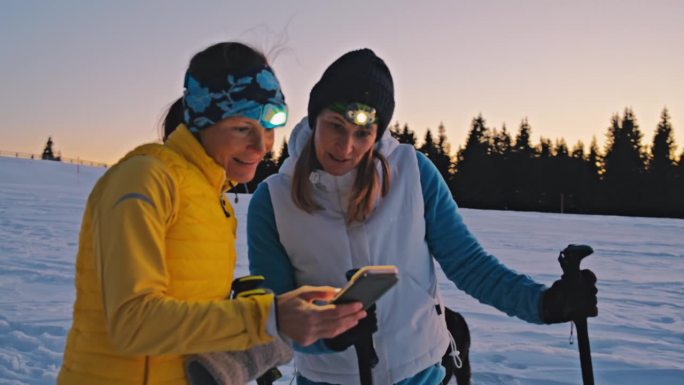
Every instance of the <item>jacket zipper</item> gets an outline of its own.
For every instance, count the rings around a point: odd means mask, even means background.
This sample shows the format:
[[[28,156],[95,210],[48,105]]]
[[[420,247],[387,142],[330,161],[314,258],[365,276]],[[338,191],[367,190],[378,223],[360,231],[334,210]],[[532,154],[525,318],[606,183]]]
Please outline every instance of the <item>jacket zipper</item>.
[[[148,384],[148,380],[149,360],[149,356],[145,356],[144,370],[143,375],[143,385],[147,385]]]

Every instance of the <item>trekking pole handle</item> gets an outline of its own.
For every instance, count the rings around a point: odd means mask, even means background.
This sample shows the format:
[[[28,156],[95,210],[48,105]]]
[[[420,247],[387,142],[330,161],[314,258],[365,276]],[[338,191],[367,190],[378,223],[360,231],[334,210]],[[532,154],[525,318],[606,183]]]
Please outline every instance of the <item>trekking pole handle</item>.
[[[593,249],[587,245],[578,245],[570,244],[561,252],[558,259],[562,269],[569,281],[574,284],[578,284],[580,279],[580,264],[582,259],[593,253]],[[580,359],[583,383],[585,385],[594,385],[593,371],[588,333],[587,321],[586,317],[573,320],[577,330]]]
[[[593,249],[587,245],[580,245],[570,244],[562,251],[560,253],[558,260],[565,275],[566,274],[571,281],[575,281],[579,279],[580,265],[582,259],[593,253]]]

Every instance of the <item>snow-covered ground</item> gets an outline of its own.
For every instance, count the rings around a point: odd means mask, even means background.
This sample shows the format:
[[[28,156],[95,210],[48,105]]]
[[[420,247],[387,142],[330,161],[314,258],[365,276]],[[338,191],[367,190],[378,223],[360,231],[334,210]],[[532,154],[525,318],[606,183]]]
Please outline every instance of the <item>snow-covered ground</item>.
[[[593,269],[599,277],[599,317],[588,321],[596,382],[603,385],[654,384],[684,384],[684,220],[469,210],[463,209],[467,224],[489,251],[513,268],[549,285],[562,272],[556,259],[560,250],[570,243],[585,243],[593,246],[595,253],[584,261],[582,266]],[[46,161],[0,158],[0,384],[53,384],[60,366],[65,337],[71,321],[71,307],[74,299],[73,276],[80,221],[87,195],[97,179],[105,170]],[[441,286],[445,303],[464,314],[470,325],[472,337],[473,384],[581,384],[577,346],[568,344],[570,324],[544,326],[527,324],[479,303],[458,290],[441,276]],[[244,217],[250,196],[241,196],[235,210],[240,221],[238,274],[247,273]],[[283,383],[289,382],[293,367],[286,366]]]

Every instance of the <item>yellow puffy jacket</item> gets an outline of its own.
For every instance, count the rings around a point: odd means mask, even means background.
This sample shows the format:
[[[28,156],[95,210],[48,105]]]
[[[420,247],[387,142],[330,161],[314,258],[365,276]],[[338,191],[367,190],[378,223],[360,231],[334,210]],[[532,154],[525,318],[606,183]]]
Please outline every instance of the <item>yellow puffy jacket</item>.
[[[242,350],[273,340],[266,332],[266,321],[273,302],[273,295],[258,296],[235,300],[225,300],[231,289],[236,256],[235,239],[237,223],[231,206],[223,197],[228,185],[223,168],[213,161],[186,127],[181,124],[164,144],[149,144],[138,147],[111,168],[96,184],[88,200],[81,229],[76,266],[76,296],[71,330],[68,334],[62,367],[57,381],[60,385],[83,384],[146,384],[185,385],[183,354],[211,351]]]

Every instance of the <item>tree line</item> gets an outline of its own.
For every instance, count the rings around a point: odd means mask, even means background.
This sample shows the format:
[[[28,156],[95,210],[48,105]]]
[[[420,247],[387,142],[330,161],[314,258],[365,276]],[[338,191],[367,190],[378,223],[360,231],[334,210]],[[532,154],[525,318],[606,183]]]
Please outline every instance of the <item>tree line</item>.
[[[482,115],[473,118],[465,144],[452,153],[444,125],[440,123],[435,134],[428,128],[419,146],[415,132],[406,124],[401,125],[397,122],[389,128],[392,135],[401,142],[412,145],[432,161],[446,181],[459,206],[471,208],[574,213],[671,217],[684,218],[684,152],[677,157],[672,124],[668,109],[663,109],[651,145],[643,145],[643,135],[632,109],[627,107],[622,115],[613,114],[607,131],[604,149],[600,149],[594,136],[588,147],[580,140],[570,148],[563,138],[552,140],[542,136],[536,145],[531,142],[532,128],[527,118],[523,118],[514,136],[504,124],[500,129],[489,127]],[[289,155],[285,140],[276,157],[270,152],[259,165],[255,179],[246,186],[250,192],[269,175],[275,173]]]

